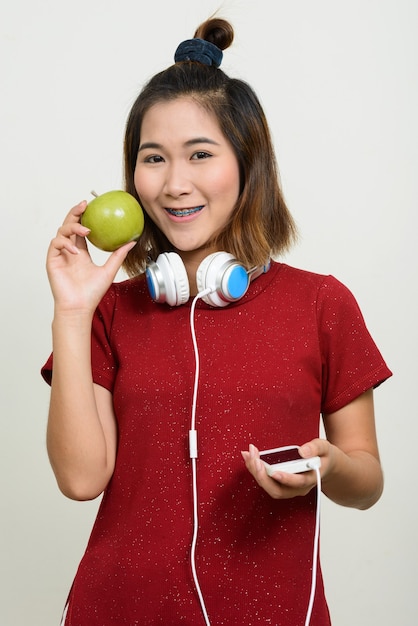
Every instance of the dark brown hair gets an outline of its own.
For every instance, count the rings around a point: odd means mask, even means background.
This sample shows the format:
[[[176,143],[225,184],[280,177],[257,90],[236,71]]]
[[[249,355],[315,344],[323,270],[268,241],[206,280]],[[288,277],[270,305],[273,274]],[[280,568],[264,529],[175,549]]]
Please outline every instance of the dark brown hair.
[[[276,256],[285,251],[296,239],[296,226],[284,200],[280,187],[277,166],[270,133],[263,109],[253,89],[244,81],[231,78],[218,68],[193,61],[180,61],[154,76],[144,87],[133,105],[127,121],[124,146],[125,189],[140,201],[134,185],[134,174],[139,146],[142,121],[146,112],[156,103],[183,97],[191,98],[216,116],[222,132],[231,144],[239,163],[241,187],[237,204],[229,222],[214,242],[219,250],[230,252],[248,268],[264,264],[270,256]],[[146,214],[144,231],[138,243],[129,253],[123,266],[129,275],[133,276],[143,271],[147,257],[155,260],[161,252],[173,250],[173,246]],[[193,37],[208,40],[222,50],[230,46],[234,35],[232,27],[227,21],[219,18],[212,18],[203,23]]]

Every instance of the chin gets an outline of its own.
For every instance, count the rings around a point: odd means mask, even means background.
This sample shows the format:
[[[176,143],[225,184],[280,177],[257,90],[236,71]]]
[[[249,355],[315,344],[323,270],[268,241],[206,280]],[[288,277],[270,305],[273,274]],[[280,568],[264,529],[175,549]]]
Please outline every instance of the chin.
[[[203,258],[203,256],[207,256],[213,252],[218,251],[213,247],[206,242],[200,245],[197,244],[192,246],[177,246],[173,245],[174,249],[178,254],[183,255],[193,256],[194,254],[198,255]]]

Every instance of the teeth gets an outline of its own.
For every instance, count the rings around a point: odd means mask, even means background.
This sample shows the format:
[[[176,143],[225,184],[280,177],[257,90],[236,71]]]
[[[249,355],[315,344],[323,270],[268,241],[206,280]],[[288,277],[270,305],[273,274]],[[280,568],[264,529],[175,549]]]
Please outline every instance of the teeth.
[[[186,209],[180,210],[170,209],[172,208],[166,208],[167,212],[174,216],[181,217],[187,216],[199,211],[203,208],[203,205],[193,208]]]

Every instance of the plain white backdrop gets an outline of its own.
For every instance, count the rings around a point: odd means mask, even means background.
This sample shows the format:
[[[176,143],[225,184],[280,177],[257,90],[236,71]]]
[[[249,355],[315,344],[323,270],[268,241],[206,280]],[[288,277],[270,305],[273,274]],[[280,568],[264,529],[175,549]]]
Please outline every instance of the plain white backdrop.
[[[237,41],[224,57],[223,70],[252,84],[263,102],[275,141],[284,193],[301,231],[300,243],[284,261],[306,269],[334,274],[355,293],[371,332],[395,376],[376,391],[377,426],[386,478],[385,494],[374,508],[365,512],[344,509],[324,500],[322,519],[322,558],[328,597],[334,626],[412,626],[416,624],[417,539],[418,520],[415,489],[416,398],[417,307],[418,31],[418,4],[413,0],[297,0],[225,0],[220,13],[233,21]],[[61,610],[90,531],[98,502],[78,503],[67,500],[58,491],[45,452],[45,432],[49,391],[38,373],[50,350],[51,297],[44,269],[46,248],[67,211],[93,189],[100,192],[122,187],[122,139],[127,114],[139,89],[150,76],[170,64],[179,41],[192,37],[196,26],[216,10],[222,0],[162,0],[158,2],[94,0],[16,0],[2,3],[0,23],[1,279],[1,391],[0,482],[1,491],[0,626],[58,626]]]

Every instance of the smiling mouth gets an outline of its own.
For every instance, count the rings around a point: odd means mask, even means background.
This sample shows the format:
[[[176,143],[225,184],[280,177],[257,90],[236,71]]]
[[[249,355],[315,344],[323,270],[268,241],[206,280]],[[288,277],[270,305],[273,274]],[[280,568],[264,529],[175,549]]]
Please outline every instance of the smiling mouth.
[[[202,210],[204,205],[202,205],[197,207],[178,210],[170,208],[166,208],[165,210],[171,215],[175,216],[176,217],[184,217],[189,216],[198,212]]]

